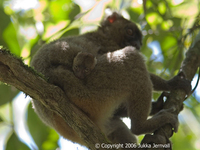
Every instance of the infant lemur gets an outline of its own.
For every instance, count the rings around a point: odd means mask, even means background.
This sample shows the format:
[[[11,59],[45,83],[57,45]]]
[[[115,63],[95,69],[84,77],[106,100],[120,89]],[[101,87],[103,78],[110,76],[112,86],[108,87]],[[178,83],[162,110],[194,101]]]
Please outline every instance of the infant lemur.
[[[86,52],[79,52],[74,58],[73,63],[72,70],[73,68],[74,74],[75,76],[81,79],[83,79],[88,75],[89,75],[94,68],[97,62],[97,60],[95,56],[90,53]]]
[[[119,14],[115,12],[109,16],[105,17],[100,26],[96,31],[77,36],[62,38],[45,45],[39,50],[33,59],[31,64],[35,70],[45,75],[49,80],[49,82],[62,88],[71,101],[78,107],[98,126],[111,142],[116,143],[136,143],[136,139],[133,134],[139,135],[137,134],[151,133],[165,124],[170,123],[177,132],[178,121],[176,116],[170,113],[171,110],[162,110],[155,115],[151,119],[147,119],[151,110],[152,89],[159,90],[172,90],[175,88],[180,88],[181,86],[173,83],[174,80],[182,80],[178,78],[174,78],[168,81],[166,81],[148,72],[143,58],[139,51],[140,47],[142,44],[142,34],[136,24],[124,18]],[[60,116],[44,107],[38,100],[32,100],[35,111],[44,123],[55,129],[60,135],[70,140],[87,146],[84,142],[68,125]],[[96,65],[90,73],[82,76],[82,73],[80,76],[73,72],[73,62],[76,55],[81,52],[85,52],[90,53],[97,58],[97,63],[93,61],[91,64],[95,64]],[[117,116],[113,116],[117,108],[123,104],[126,106],[128,111],[128,115],[131,120],[131,130],[129,130],[125,124]]]

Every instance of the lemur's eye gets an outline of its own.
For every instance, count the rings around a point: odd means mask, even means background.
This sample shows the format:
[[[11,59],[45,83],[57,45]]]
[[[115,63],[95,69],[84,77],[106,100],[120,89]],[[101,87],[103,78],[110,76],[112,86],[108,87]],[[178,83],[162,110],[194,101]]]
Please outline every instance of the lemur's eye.
[[[133,36],[133,30],[131,29],[126,29],[126,33],[131,36]]]

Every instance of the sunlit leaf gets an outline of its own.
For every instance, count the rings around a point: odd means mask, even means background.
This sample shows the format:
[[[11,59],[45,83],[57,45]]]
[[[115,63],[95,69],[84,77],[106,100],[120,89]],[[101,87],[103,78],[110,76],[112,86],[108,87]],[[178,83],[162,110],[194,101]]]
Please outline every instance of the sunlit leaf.
[[[57,1],[52,1],[50,4],[50,11],[53,16],[53,18],[56,22],[60,20],[65,20],[69,19],[69,13],[73,10],[74,4],[71,0],[61,0]]]
[[[152,7],[152,2],[149,0],[147,0],[146,3],[147,8]]]
[[[161,18],[160,15],[156,14],[158,13],[152,12],[154,13],[149,13],[146,15],[146,19],[149,24],[150,24],[153,29],[155,29],[157,24],[161,23],[163,20],[162,16]]]
[[[161,24],[162,29],[164,30],[168,30],[173,26],[173,22],[170,20],[166,21],[163,21]]]
[[[167,10],[166,5],[164,2],[161,2],[160,4],[159,2],[158,9],[161,14],[165,14],[166,10]]]
[[[15,29],[13,24],[11,22],[6,29],[5,29],[3,33],[3,37],[8,46],[8,47],[12,53],[13,53],[18,56],[20,56],[21,51],[20,48],[19,43],[17,37],[17,33]]]
[[[138,13],[137,12],[135,8],[130,8],[128,11],[129,14],[132,21],[137,22],[139,18],[140,14]]]
[[[172,36],[165,36],[162,41],[161,46],[163,50],[168,50],[172,47],[176,45],[177,45],[177,41],[176,38],[175,38]]]
[[[127,10],[131,13],[135,13],[139,15],[140,14],[143,12],[143,7],[142,9],[141,5],[137,5],[135,6],[134,4],[130,5],[133,6],[129,8],[131,9]],[[135,2],[131,2],[133,3]]]
[[[194,135],[190,132],[188,130],[190,129],[185,125],[180,125],[179,130],[183,131],[178,133],[179,134],[174,134],[172,138],[173,142],[173,149],[176,150],[176,149],[179,150],[179,149],[182,150],[196,150],[195,145]]]
[[[6,103],[8,104],[1,105],[0,110],[0,115],[2,120],[6,122],[10,122],[8,123],[12,124],[11,112],[10,109],[11,111],[10,103]]]
[[[51,129],[49,133],[49,135],[46,141],[45,140],[42,146],[42,149],[47,150],[52,149],[56,149],[58,146],[58,141],[59,137],[55,130]]]
[[[10,23],[10,19],[8,15],[7,16],[2,8],[1,6],[0,9],[0,20],[2,20],[4,21],[1,21],[0,26],[0,34],[4,33],[3,32],[9,24]],[[7,47],[7,45],[3,38],[3,36],[0,36],[0,45],[4,45],[2,46]]]

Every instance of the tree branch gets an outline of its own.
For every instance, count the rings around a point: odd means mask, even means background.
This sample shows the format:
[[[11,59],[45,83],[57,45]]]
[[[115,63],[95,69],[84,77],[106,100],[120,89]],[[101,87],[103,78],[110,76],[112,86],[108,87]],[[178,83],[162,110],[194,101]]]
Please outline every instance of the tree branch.
[[[25,93],[29,95],[33,98],[38,100],[45,106],[49,109],[60,115],[73,130],[85,141],[88,146],[88,148],[92,150],[96,150],[95,143],[109,143],[105,136],[101,133],[99,128],[81,111],[70,102],[69,99],[62,90],[58,87],[54,85],[47,83],[43,77],[38,74],[31,68],[25,65],[24,64],[21,59],[15,57],[8,51],[4,49],[0,48],[0,81],[14,86]],[[66,104],[63,103],[68,103]]]
[[[108,141],[105,137],[91,120],[82,112],[71,103],[69,99],[62,90],[58,87],[54,85],[47,83],[45,79],[34,71],[33,69],[23,64],[22,60],[13,56],[12,54],[4,49],[0,49],[0,81],[14,86],[25,93],[29,95],[33,98],[39,100],[46,107],[60,115],[66,122],[70,127],[74,129],[78,134],[86,143],[90,149],[95,150],[95,143],[108,143]],[[200,40],[192,47],[187,52],[185,60],[183,61],[181,69],[184,73],[187,79],[192,80],[197,70],[200,65]],[[170,142],[167,139],[174,135],[170,125],[166,125],[158,130],[152,135],[147,134],[141,143],[164,143]],[[175,91],[171,92],[165,104],[164,108],[175,108],[175,114],[179,115],[178,114],[182,109],[183,102],[185,99],[186,93],[180,89]],[[167,140],[163,142],[161,139]],[[63,104],[67,103],[68,105]]]
[[[192,81],[193,78],[197,71],[199,66],[200,66],[200,41],[197,41],[194,45],[194,46],[189,49],[186,54],[186,57],[182,64],[180,71],[182,71],[185,75],[188,80]],[[154,135],[151,135],[147,134],[143,140],[142,143],[157,143],[157,144],[161,143],[165,144],[170,142],[169,139],[173,134],[172,126],[167,124],[160,129],[154,132]],[[183,108],[183,103],[185,99],[186,95],[186,93],[182,90],[175,90],[177,91],[172,91],[168,97],[164,105],[164,109],[174,108],[176,111],[175,110],[174,114],[178,115]],[[163,148],[160,150],[165,150],[165,148]],[[162,140],[164,139],[165,141]]]

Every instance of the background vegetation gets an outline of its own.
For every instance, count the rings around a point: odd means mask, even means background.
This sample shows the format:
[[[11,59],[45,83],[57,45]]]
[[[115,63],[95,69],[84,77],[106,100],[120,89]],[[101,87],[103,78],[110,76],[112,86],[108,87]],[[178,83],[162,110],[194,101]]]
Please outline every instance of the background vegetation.
[[[175,75],[179,69],[185,53],[196,37],[200,40],[200,2],[197,0],[147,0],[144,6],[142,0],[90,0],[86,1],[76,0],[9,0],[1,0],[0,5],[0,45],[8,48],[16,55],[22,57],[25,63],[29,64],[32,57],[41,45],[48,42],[63,36],[76,35],[92,30],[96,29],[106,9],[107,13],[109,8],[120,11],[124,16],[137,23],[141,27],[144,37],[143,42],[143,46],[141,50],[145,57],[149,71],[159,75],[164,78],[168,79]],[[24,95],[14,87],[0,83],[0,149],[11,150],[27,150],[31,149],[50,150],[54,150],[58,148],[63,149],[65,144],[69,149],[70,145],[76,146],[69,142],[63,141],[55,131],[45,126],[38,118],[31,107],[30,98]],[[173,149],[189,150],[195,150],[200,149],[200,95],[198,87],[195,92],[190,98],[185,101],[185,106],[179,117],[180,125],[179,132],[172,137]],[[154,93],[154,100],[158,97],[160,93]]]

